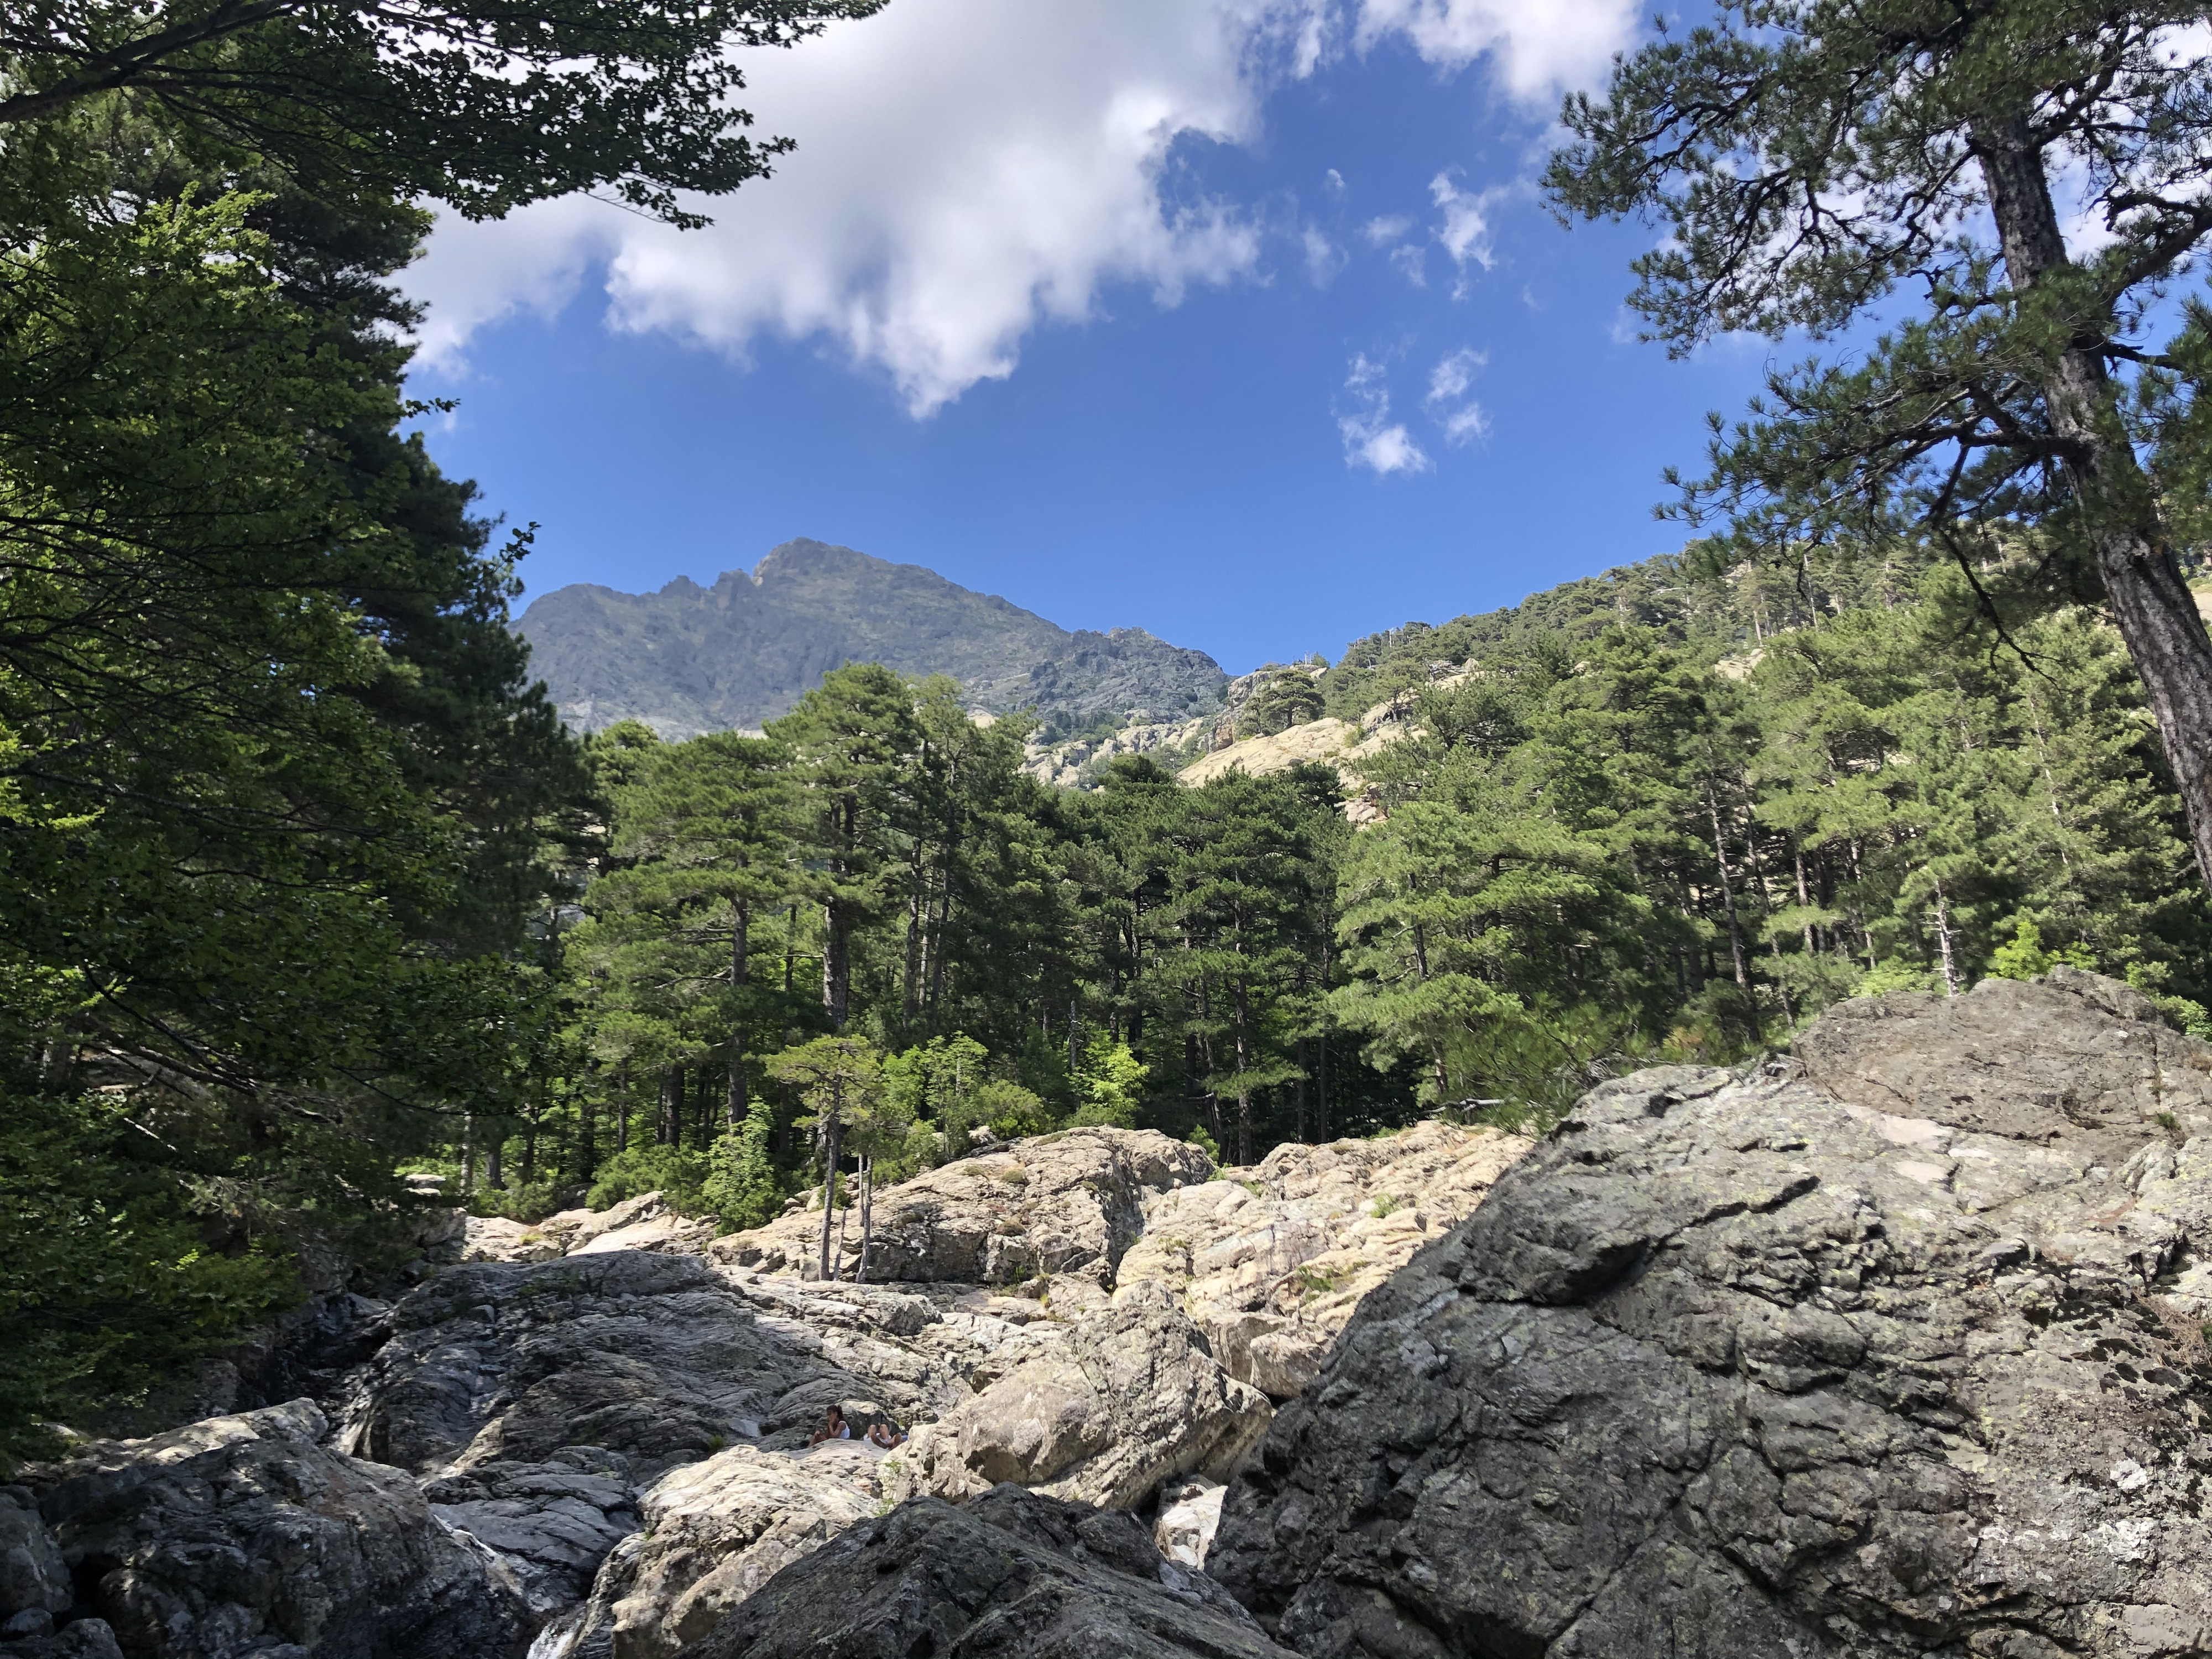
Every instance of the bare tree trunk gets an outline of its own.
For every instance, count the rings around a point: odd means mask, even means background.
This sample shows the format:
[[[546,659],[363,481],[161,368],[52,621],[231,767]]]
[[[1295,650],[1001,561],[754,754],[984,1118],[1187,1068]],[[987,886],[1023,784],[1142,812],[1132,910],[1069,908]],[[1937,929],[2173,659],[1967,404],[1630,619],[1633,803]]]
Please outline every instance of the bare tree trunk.
[[[1735,982],[1741,988],[1749,988],[1743,941],[1732,880],[1727,860],[1715,793],[1709,776],[1705,784],[1717,860],[1724,900]]]
[[[834,902],[823,906],[824,935],[823,958],[823,1006],[835,1032],[843,1034],[848,1013],[849,985],[848,926],[841,905]]]
[[[1331,1129],[1328,1083],[1328,1052],[1326,1029],[1318,1035],[1316,1041],[1315,1134],[1316,1144],[1326,1144],[1331,1138]]]
[[[465,1115],[464,1125],[464,1153],[461,1176],[461,1198],[465,1203],[472,1193],[475,1182],[477,1155],[477,1122],[475,1114]]]
[[[830,1280],[830,1226],[835,1202],[841,1122],[833,1110],[824,1127],[825,1172],[823,1190],[823,1214],[820,1243],[818,1279],[824,1283]]]
[[[504,1190],[506,1186],[502,1167],[503,1138],[495,1127],[487,1139],[485,1147],[485,1178],[487,1187],[494,1190]]]
[[[1942,967],[1948,996],[1955,997],[1960,994],[1954,953],[1954,934],[1949,922],[1947,896],[1942,883],[1938,880],[1934,888],[1935,912]]]
[[[838,1219],[836,1245],[832,1255],[833,1281],[842,1281],[843,1254],[851,1207],[849,1202],[838,1210]],[[865,1170],[865,1158],[862,1162]]]
[[[862,1243],[855,1283],[866,1284],[869,1262],[872,1227],[872,1154],[864,1153],[860,1159],[862,1189],[860,1204],[863,1235]]]
[[[748,995],[750,957],[750,906],[742,899],[734,904],[731,973],[735,1008],[731,1031],[726,1110],[728,1127],[733,1130],[743,1125],[748,1106],[745,1066],[745,1000]]]
[[[2059,353],[2042,388],[2052,429],[2070,446],[2065,471],[2084,519],[2115,619],[2148,695],[2184,805],[2201,878],[2212,887],[2212,641],[2180,571],[2150,487],[2119,417],[2116,390],[2098,350],[2078,345]],[[1976,128],[1974,137],[2009,278],[2016,290],[2032,294],[2048,273],[2071,264],[2048,185],[2044,157],[2024,117]]]

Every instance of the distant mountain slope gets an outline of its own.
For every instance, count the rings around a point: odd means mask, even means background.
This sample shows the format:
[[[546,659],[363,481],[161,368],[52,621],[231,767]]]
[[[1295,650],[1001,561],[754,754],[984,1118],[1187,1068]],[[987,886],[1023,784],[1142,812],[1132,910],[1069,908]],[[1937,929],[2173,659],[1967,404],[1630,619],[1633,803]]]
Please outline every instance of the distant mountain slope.
[[[946,674],[960,683],[971,705],[1001,713],[1033,707],[1054,735],[1127,720],[1133,710],[1158,720],[1187,718],[1219,708],[1227,676],[1207,654],[1170,646],[1139,629],[1069,632],[1000,598],[973,592],[920,566],[892,563],[845,548],[800,538],[775,548],[751,572],[725,572],[710,589],[682,576],[653,594],[627,594],[593,584],[565,586],[534,600],[517,623],[566,720],[578,729],[599,729],[627,717],[644,720],[670,737],[758,726],[784,712],[829,671],[848,662],[880,661],[906,675]]]

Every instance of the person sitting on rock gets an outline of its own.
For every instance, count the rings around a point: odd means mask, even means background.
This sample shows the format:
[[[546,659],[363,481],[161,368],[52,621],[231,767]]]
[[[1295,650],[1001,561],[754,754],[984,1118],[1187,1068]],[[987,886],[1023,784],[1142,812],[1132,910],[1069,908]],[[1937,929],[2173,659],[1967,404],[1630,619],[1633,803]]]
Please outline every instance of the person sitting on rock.
[[[903,1443],[908,1437],[887,1422],[877,1422],[869,1427],[864,1437],[869,1444],[885,1450],[893,1449]]]
[[[827,1408],[822,1426],[812,1435],[808,1443],[810,1448],[827,1441],[851,1439],[852,1431],[839,1406],[833,1404]]]

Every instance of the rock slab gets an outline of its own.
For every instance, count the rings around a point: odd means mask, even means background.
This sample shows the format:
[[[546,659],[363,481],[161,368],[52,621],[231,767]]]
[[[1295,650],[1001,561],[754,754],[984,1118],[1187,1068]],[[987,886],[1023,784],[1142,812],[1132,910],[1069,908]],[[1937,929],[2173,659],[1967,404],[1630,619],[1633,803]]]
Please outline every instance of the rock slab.
[[[1280,1401],[1298,1394],[1311,1379],[1363,1298],[1439,1235],[1474,1212],[1501,1174],[1529,1149],[1523,1137],[1430,1121],[1395,1134],[1315,1146],[1285,1143],[1255,1166],[1224,1170],[1222,1179],[1164,1192],[1147,1200],[1145,1235],[1121,1260],[1119,1282],[1155,1279],[1179,1297],[1229,1373]]]
[[[1749,1077],[1679,1068],[1645,1072],[1595,1090],[1461,1228],[1416,1258],[1361,1308],[1316,1383],[1279,1415],[1255,1465],[1232,1487],[1208,1566],[1286,1644],[1306,1656],[1592,1659],[1943,1656],[1945,1659],[2138,1659],[2212,1651],[2212,1534],[2199,1510],[2212,1468],[2204,1319],[2212,1308],[2212,1049],[2176,1036],[2125,986],[2066,970],[2030,985],[1993,981],[1961,1000],[1902,994],[1841,1006],[1800,1040],[1800,1060]]]
[[[962,1508],[928,1496],[908,1500],[886,1516],[849,1528],[835,1540],[779,1573],[681,1653],[683,1659],[1288,1659],[1242,1608],[1203,1574],[1164,1562],[1135,1519],[1001,1486]]]
[[[76,1621],[51,1639],[52,1654],[100,1654],[117,1643],[136,1659],[229,1659],[248,1654],[319,1659],[483,1659],[514,1651],[532,1625],[514,1585],[434,1520],[409,1477],[325,1449],[325,1419],[302,1400],[236,1416],[213,1419],[145,1440],[94,1443],[64,1462],[31,1467],[24,1475],[77,1585],[84,1587],[97,1618]]]
[[[940,1282],[996,1286],[1054,1274],[1079,1275],[1108,1286],[1122,1256],[1145,1230],[1144,1203],[1150,1195],[1209,1179],[1214,1167],[1200,1148],[1153,1132],[1109,1128],[1071,1128],[957,1160],[878,1194],[866,1276],[871,1282]],[[708,1249],[714,1260],[773,1273],[817,1274],[821,1212],[795,1212],[762,1228],[718,1239]],[[844,1235],[839,1274],[849,1279],[859,1268],[861,1243],[856,1213]]]

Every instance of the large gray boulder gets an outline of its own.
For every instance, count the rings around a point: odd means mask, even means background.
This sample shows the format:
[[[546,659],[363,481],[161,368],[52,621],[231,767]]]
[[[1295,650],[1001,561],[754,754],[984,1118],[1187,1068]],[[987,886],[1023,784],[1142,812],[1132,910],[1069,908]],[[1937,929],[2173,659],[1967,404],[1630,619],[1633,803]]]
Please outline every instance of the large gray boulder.
[[[1265,1431],[1273,1413],[1264,1395],[1228,1376],[1213,1358],[1204,1338],[1170,1295],[1156,1284],[1127,1285],[1102,1307],[1083,1312],[1062,1328],[1062,1339],[916,1434],[899,1455],[920,1489],[957,1499],[1009,1481],[1060,1498],[1117,1509],[1134,1508],[1169,1478],[1196,1474],[1224,1480]]]
[[[1215,1170],[1202,1149],[1152,1131],[1083,1127],[1025,1139],[961,1159],[878,1194],[867,1271],[869,1279],[1000,1285],[1054,1274],[1079,1275],[1109,1286],[1122,1255],[1145,1231],[1144,1203],[1150,1195],[1208,1180]],[[817,1274],[821,1213],[796,1212],[763,1227],[716,1240],[708,1249],[714,1259],[770,1273]],[[840,1274],[851,1279],[858,1270],[862,1243],[857,1213],[844,1231]]]
[[[1486,1659],[1734,1659],[2200,1655],[2212,1650],[2212,1534],[2201,1513],[2212,1449],[2203,1415],[2212,1256],[2212,1049],[2172,1034],[2143,998],[2109,981],[2064,971],[2034,985],[1994,981],[1957,1000],[1904,994],[1841,1006],[1799,1042],[1799,1059],[1747,1077],[1670,1067],[1594,1091],[1464,1224],[1368,1298],[1314,1386],[1279,1415],[1255,1466],[1233,1487],[1208,1565],[1284,1642],[1310,1656],[1482,1655]]]
[[[779,1573],[681,1652],[684,1659],[1289,1659],[1235,1601],[1200,1572],[1164,1561],[1138,1521],[1123,1513],[1100,1511],[1004,1486],[961,1508],[928,1496],[910,1500],[885,1516],[858,1524]]]
[[[335,1445],[419,1475],[438,1519],[486,1548],[540,1616],[570,1607],[585,1595],[611,1551],[638,1527],[646,1494],[665,1475],[738,1445],[774,1452],[801,1446],[830,1404],[840,1404],[854,1424],[926,1422],[964,1401],[1057,1340],[989,1311],[989,1298],[945,1293],[939,1303],[883,1286],[807,1285],[714,1267],[697,1257],[616,1250],[536,1263],[471,1263],[447,1268],[390,1310],[383,1346],[347,1382]]]
[[[92,1656],[110,1650],[101,1620],[133,1659],[228,1659],[248,1654],[288,1659],[489,1659],[520,1650],[532,1623],[513,1585],[485,1559],[440,1526],[406,1475],[349,1457],[319,1444],[327,1425],[319,1411],[305,1401],[200,1423],[144,1440],[88,1443],[64,1461],[28,1468],[23,1476],[75,1581],[99,1618],[71,1623],[40,1651]]]

